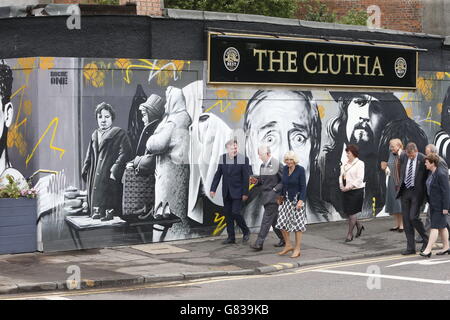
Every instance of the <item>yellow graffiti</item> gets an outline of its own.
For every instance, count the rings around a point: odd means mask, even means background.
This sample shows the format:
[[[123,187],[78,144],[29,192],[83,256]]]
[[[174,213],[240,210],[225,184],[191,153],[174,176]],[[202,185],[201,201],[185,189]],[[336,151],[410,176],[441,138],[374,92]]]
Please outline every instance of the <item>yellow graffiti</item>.
[[[116,59],[115,65],[119,68],[121,69],[125,69],[129,66],[131,65],[131,61],[128,59]]]
[[[39,65],[40,69],[45,70],[49,70],[53,68],[54,68],[55,64],[55,58],[53,57],[41,57],[39,63]]]
[[[154,62],[149,61],[145,59],[141,59],[137,60],[144,64],[139,65],[135,64],[131,64],[127,66],[124,81],[129,84],[131,83],[130,73],[132,68],[138,68],[143,69],[150,70],[149,83],[155,76],[157,79],[157,84],[161,86],[167,86],[170,80],[178,80],[178,74],[182,72],[185,62],[186,61],[180,60],[171,60],[173,61],[165,60],[154,60]],[[172,70],[172,72],[160,72],[164,70],[168,71]],[[190,64],[189,60],[187,63]]]
[[[410,103],[414,102],[413,98],[408,99],[409,97],[409,93],[404,93],[406,94],[402,94],[404,95],[400,97],[400,101],[405,102],[410,102]]]
[[[103,87],[104,85],[105,72],[101,70],[100,71],[98,67],[95,63],[92,63],[85,65],[83,69],[83,74],[88,83],[97,88],[99,87]]]
[[[218,223],[217,227],[216,228],[213,233],[213,236],[215,236],[221,233],[222,231],[226,226],[225,220],[225,216],[220,216],[220,214],[219,213],[215,213],[214,223]]]
[[[243,100],[239,100],[236,104],[238,105],[236,107],[232,109],[231,118],[231,120],[236,122],[240,121],[240,120],[245,113],[247,106],[247,101]]]
[[[323,119],[325,116],[325,109],[323,105],[318,105],[318,110],[320,119]]]
[[[220,89],[215,91],[215,95],[219,98],[222,99],[227,97],[229,93],[228,92],[226,89]]]
[[[436,72],[436,79],[439,80],[443,80],[445,76],[445,72]]]
[[[65,149],[59,148],[54,146],[53,144],[57,130],[59,122],[59,118],[55,117],[50,123],[47,128],[39,139],[37,143],[34,147],[31,153],[27,156],[26,161],[26,163],[27,167],[29,162],[33,157],[34,155],[36,150],[48,133],[53,126],[53,130],[49,145],[50,149],[60,152],[59,158],[62,159],[63,156],[65,152]]]
[[[31,73],[33,70],[35,63],[35,58],[19,58],[18,61],[19,66],[22,68],[22,72],[27,76],[27,81],[28,83],[28,78]]]
[[[223,100],[219,100],[213,105],[204,111],[207,112],[208,112],[215,108],[215,107],[219,105],[220,107],[220,112],[222,113],[226,111],[231,105],[231,102],[229,102],[224,106],[224,102]]]
[[[24,113],[28,116],[30,116],[32,112],[32,101],[30,100],[26,100],[23,105],[24,111]]]
[[[424,122],[433,123],[439,125],[437,126],[441,126],[441,123],[437,121],[431,119],[432,117],[432,110],[430,106],[429,109],[429,110],[426,118]],[[441,106],[441,111],[439,112],[442,112],[442,103],[440,104]],[[438,105],[438,113],[439,111],[439,103]]]
[[[7,140],[7,147],[10,148],[16,147],[21,155],[25,156],[27,148],[27,144],[25,140],[24,135],[18,129],[27,122],[26,118],[19,123],[20,115],[21,115],[22,107],[24,107],[23,98],[24,93],[27,86],[23,85],[18,89],[11,95],[11,100],[17,95],[21,92],[18,111],[15,120],[14,124],[12,124],[9,130]],[[27,99],[25,103],[25,113],[30,112],[31,115],[31,107]]]
[[[432,100],[433,96],[432,87],[433,87],[433,83],[431,80],[427,80],[422,77],[419,77],[417,80],[417,86],[422,95],[424,96],[427,101]]]
[[[7,138],[7,145],[8,149],[12,148],[12,147],[16,146],[18,150],[21,155],[25,155],[27,146],[25,142],[25,140],[23,134],[18,130],[19,126],[15,125],[9,130]]]

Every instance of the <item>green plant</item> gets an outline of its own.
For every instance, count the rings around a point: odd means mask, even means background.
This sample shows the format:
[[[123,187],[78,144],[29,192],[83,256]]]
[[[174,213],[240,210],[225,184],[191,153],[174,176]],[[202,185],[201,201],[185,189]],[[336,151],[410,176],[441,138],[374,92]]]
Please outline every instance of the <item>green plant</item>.
[[[21,189],[18,184],[14,179],[14,177],[10,175],[6,175],[6,178],[8,182],[4,187],[0,188],[0,198],[14,198],[16,199],[20,197],[35,198],[36,198],[37,194],[36,190],[32,188]]]
[[[308,21],[325,22],[332,23],[336,22],[337,17],[335,13],[330,11],[327,6],[318,0],[300,0],[298,9],[299,17],[300,19]]]
[[[263,15],[277,17],[294,18],[297,7],[297,0],[165,0],[165,7],[168,8],[209,11],[251,14]]]
[[[366,11],[361,10],[351,9],[346,15],[341,17],[337,22],[342,24],[357,25],[363,25],[363,26],[367,25],[367,23],[368,15]]]
[[[366,11],[362,10],[353,9],[349,10],[346,14],[338,18],[337,14],[329,9],[326,5],[319,0],[300,0],[298,7],[297,15],[299,19],[309,21],[323,22],[356,25],[367,25],[368,15]]]
[[[94,2],[99,5],[120,5],[119,0],[95,0]]]

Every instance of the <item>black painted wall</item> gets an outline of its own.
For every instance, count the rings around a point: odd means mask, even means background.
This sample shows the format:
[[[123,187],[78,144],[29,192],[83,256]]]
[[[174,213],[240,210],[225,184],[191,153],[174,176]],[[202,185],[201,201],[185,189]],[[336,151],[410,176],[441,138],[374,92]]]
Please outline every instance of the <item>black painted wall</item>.
[[[399,35],[368,31],[364,32],[327,29],[321,29],[261,23],[227,21],[193,20],[161,18],[152,18],[144,16],[81,16],[81,30],[69,30],[66,26],[67,17],[62,16],[57,17],[35,17],[0,19],[0,37],[2,45],[0,47],[0,58],[7,58],[40,56],[73,57],[145,58],[199,60],[206,60],[206,30],[211,29],[229,31],[250,32],[318,37],[326,37],[353,40],[366,40],[392,42],[414,45],[429,51],[420,53],[419,70],[436,71],[450,70],[450,48],[443,47],[443,39],[439,38]]]

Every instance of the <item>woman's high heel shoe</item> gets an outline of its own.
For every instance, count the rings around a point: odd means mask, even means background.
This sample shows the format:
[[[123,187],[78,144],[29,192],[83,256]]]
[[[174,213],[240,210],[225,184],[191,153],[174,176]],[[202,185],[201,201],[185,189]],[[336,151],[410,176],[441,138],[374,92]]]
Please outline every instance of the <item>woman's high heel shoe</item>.
[[[353,241],[353,236],[349,239],[350,238],[346,238],[345,242],[349,242]]]
[[[420,252],[420,256],[430,258],[432,253],[431,254],[431,250],[430,253],[426,254],[422,252]]]
[[[442,255],[449,254],[450,256],[450,249],[447,250],[442,252],[437,252],[436,255]]]
[[[359,229],[357,229],[357,232],[355,237],[357,238],[361,236],[362,231],[365,230],[364,226],[360,226],[362,227]]]

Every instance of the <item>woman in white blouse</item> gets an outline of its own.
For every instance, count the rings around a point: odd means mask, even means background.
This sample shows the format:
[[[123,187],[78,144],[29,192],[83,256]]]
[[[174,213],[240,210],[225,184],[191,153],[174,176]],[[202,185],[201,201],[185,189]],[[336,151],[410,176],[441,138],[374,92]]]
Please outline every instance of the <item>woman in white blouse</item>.
[[[348,145],[345,150],[347,155],[348,161],[341,166],[341,173],[339,179],[340,188],[343,193],[343,206],[344,214],[348,216],[349,226],[347,237],[345,242],[349,242],[353,240],[353,230],[356,225],[357,229],[356,237],[360,236],[364,227],[357,219],[357,213],[361,212],[363,204],[365,183],[364,180],[364,173],[365,169],[364,162],[359,159],[358,158],[359,153],[357,145]]]

